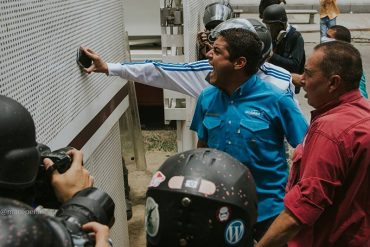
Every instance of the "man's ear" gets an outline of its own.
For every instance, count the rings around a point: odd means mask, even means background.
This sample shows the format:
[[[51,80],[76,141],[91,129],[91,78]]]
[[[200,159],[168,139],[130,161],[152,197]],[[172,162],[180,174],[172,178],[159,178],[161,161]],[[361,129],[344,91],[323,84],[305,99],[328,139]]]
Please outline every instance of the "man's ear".
[[[332,75],[329,79],[329,93],[332,93],[336,91],[341,87],[343,82],[341,77],[338,75]]]
[[[234,65],[234,69],[237,70],[244,69],[247,65],[247,59],[244,57],[240,57],[236,59],[235,58]]]

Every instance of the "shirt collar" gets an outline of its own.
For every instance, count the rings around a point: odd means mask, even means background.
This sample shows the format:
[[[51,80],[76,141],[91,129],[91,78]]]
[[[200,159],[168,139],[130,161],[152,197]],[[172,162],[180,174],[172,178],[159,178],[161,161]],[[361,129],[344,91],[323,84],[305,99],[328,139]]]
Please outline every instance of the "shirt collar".
[[[249,79],[244,82],[244,83],[240,85],[240,87],[235,90],[231,96],[231,98],[240,98],[245,96],[251,91],[253,86],[256,84],[257,78],[256,74],[252,74]]]
[[[290,31],[292,26],[290,25],[292,24],[287,23],[287,27],[285,31],[286,31],[285,35],[283,36],[286,37],[289,32]]]
[[[361,93],[360,93],[359,89],[355,89],[355,90],[350,91],[342,95],[338,98],[331,101],[319,108],[315,110],[311,111],[311,122],[312,122],[317,118],[323,115],[327,112],[336,107],[339,105],[356,100],[362,97]]]

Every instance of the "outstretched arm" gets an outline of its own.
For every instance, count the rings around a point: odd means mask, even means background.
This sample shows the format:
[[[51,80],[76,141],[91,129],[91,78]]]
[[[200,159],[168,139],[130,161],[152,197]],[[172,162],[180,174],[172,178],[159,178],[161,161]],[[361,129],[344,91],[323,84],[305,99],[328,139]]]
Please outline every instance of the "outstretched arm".
[[[81,48],[93,61],[93,64],[88,68],[82,70],[87,73],[95,72],[98,73],[105,73],[111,76],[119,76],[124,79],[152,86],[176,91],[194,97],[198,97],[203,88],[209,85],[205,79],[207,75],[212,69],[207,60],[203,60],[191,63],[183,63],[175,64],[150,61],[133,63],[107,63],[95,52],[88,48]]]

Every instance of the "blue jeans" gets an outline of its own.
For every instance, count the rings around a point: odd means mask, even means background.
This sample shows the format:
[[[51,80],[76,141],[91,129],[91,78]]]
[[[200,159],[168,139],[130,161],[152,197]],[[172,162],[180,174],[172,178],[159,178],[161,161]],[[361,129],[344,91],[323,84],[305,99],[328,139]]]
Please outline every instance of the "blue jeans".
[[[328,16],[326,16],[320,19],[320,42],[322,43],[324,38],[326,37],[326,34],[329,28],[335,25],[336,25],[336,17],[330,20]]]

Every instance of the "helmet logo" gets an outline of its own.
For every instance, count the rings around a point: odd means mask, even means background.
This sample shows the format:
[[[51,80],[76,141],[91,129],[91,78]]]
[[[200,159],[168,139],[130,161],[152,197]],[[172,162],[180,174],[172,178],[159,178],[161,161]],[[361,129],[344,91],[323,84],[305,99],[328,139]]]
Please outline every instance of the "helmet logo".
[[[188,179],[187,181],[186,179],[184,186],[188,188],[197,189],[198,187],[198,183],[200,183],[196,180]]]
[[[222,206],[224,207],[219,208],[217,212],[217,217],[218,221],[223,222],[225,222],[229,220],[231,213],[229,207],[225,206]]]
[[[169,179],[168,183],[168,187],[171,189],[175,189],[190,188],[195,190],[206,195],[213,195],[216,191],[216,185],[211,181],[203,179],[195,178],[187,179],[183,176],[174,176]]]
[[[159,227],[160,223],[159,210],[158,205],[152,197],[148,197],[146,201],[145,214],[145,226],[146,232],[149,236],[154,237],[158,234]]]
[[[158,171],[153,175],[153,176],[148,186],[149,187],[158,187],[164,180],[165,182],[166,177],[165,176],[162,172]]]
[[[226,229],[225,234],[225,239],[227,244],[230,245],[234,245],[238,243],[243,238],[245,229],[244,224],[241,220],[232,220],[234,221],[230,222]]]

